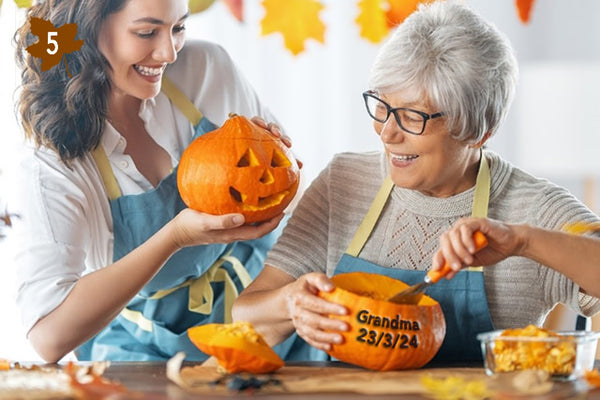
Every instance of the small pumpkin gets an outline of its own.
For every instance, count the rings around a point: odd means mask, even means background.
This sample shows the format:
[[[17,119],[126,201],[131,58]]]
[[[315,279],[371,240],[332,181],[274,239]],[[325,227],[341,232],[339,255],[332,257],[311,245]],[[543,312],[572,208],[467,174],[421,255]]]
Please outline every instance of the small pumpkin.
[[[403,282],[383,275],[360,272],[338,274],[331,279],[335,286],[332,292],[320,292],[319,296],[329,301],[345,306],[349,311],[347,315],[331,315],[348,323],[350,330],[341,333],[344,339],[343,344],[333,344],[328,354],[342,361],[370,369],[383,371],[390,370],[420,368],[429,362],[440,348],[446,333],[446,323],[441,307],[433,298],[424,295],[417,305],[397,304],[384,300],[409,286]]]
[[[220,365],[230,373],[246,372],[258,374],[271,372],[281,368],[284,364],[283,360],[279,357],[265,341],[261,335],[255,331],[250,322],[238,321],[230,324],[208,324],[190,328],[187,332],[191,342],[203,352],[215,357]]]
[[[183,153],[178,167],[177,178],[179,192],[185,204],[195,210],[216,215],[231,213],[240,213],[244,215],[247,223],[260,222],[271,218],[284,211],[295,195],[299,184],[299,166],[289,148],[266,130],[244,117],[232,114],[222,127],[196,138]]]

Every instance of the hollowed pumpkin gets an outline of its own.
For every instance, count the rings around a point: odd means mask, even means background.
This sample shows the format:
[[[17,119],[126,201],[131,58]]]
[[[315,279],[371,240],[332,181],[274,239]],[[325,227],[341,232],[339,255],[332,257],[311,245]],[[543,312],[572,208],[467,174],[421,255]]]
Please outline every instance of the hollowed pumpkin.
[[[284,210],[296,194],[299,182],[299,167],[289,148],[266,130],[242,116],[232,115],[220,128],[196,138],[184,152],[178,167],[177,179],[179,192],[185,204],[192,209],[211,214],[220,215],[230,213],[240,213],[244,215],[247,223],[259,222],[272,218]]]
[[[329,301],[343,305],[348,309],[349,313],[344,316],[334,315],[330,317],[346,321],[350,327],[349,331],[341,332],[345,341],[341,344],[332,346],[328,354],[342,361],[374,370],[382,370],[413,369],[422,367],[432,359],[440,348],[446,333],[446,324],[440,304],[430,297],[424,295],[417,305],[396,304],[383,300],[409,286],[401,281],[382,275],[359,272],[352,272],[337,275],[331,278],[336,288],[331,292],[320,292],[319,296]]]
[[[258,374],[271,372],[280,368],[284,365],[283,361],[254,329],[249,322],[240,321],[229,324],[208,324],[191,328],[187,332],[191,342],[203,352],[215,357],[220,365],[230,373],[246,372]]]

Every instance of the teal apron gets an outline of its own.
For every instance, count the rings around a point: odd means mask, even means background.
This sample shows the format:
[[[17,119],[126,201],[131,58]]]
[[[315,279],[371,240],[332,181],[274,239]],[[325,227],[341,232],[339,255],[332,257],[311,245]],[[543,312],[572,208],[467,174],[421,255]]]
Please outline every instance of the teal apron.
[[[78,360],[120,360],[129,361],[152,360],[166,360],[181,350],[185,352],[188,360],[201,361],[209,357],[197,349],[187,337],[187,329],[193,326],[210,323],[231,323],[231,307],[236,297],[262,269],[266,252],[271,248],[282,229],[282,224],[276,230],[259,239],[228,244],[213,244],[183,248],[174,254],[157,273],[106,328],[76,350]],[[108,193],[113,221],[114,239],[114,261],[118,260],[143,243],[186,207],[179,195],[176,178],[176,169],[159,183],[156,188],[142,194],[122,196],[103,148],[99,146],[94,155]],[[162,85],[162,90],[174,105],[191,121],[195,128],[195,138],[215,128],[175,86],[165,78]]]
[[[480,361],[482,357],[479,343],[476,338],[477,333],[493,330],[485,289],[482,267],[471,267],[457,273],[451,280],[444,279],[427,289],[427,295],[437,300],[441,305],[446,322],[446,336],[440,349],[432,362],[441,361]],[[361,271],[386,275],[412,285],[423,281],[427,271],[404,270],[380,266],[360,258],[359,254],[369,237],[394,186],[393,182],[388,175],[346,251],[336,266],[334,275],[347,272]],[[472,217],[487,217],[490,187],[490,175],[489,166],[482,151],[480,166],[476,182],[473,204]],[[311,347],[295,335],[282,344],[287,350],[286,359],[297,359],[328,360],[327,354]]]

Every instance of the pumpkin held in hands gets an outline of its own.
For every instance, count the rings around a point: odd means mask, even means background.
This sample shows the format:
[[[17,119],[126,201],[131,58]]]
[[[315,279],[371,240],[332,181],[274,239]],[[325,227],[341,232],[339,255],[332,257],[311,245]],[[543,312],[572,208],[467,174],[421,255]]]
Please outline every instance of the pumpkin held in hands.
[[[217,215],[232,213],[240,213],[244,215],[247,223],[260,222],[271,218],[283,212],[296,194],[299,183],[299,166],[289,148],[265,129],[242,116],[232,115],[220,128],[196,138],[184,152],[180,161],[177,174],[178,189],[184,202],[189,208],[206,213]]]
[[[255,330],[249,322],[240,321],[229,324],[209,324],[198,326],[188,329],[188,336],[193,344],[205,353],[214,356],[220,365],[230,373],[246,372],[258,374],[272,372],[282,367],[284,363],[281,359]]]
[[[424,295],[417,305],[397,304],[384,300],[409,286],[403,282],[383,275],[360,272],[338,274],[331,279],[335,286],[333,292],[320,292],[319,296],[329,301],[343,305],[347,308],[348,314],[343,316],[337,315],[331,317],[343,320],[350,326],[349,331],[341,332],[344,339],[343,344],[333,344],[328,354],[342,361],[370,369],[383,371],[390,370],[420,368],[429,362],[440,348],[446,333],[446,323],[441,307],[433,298]]]

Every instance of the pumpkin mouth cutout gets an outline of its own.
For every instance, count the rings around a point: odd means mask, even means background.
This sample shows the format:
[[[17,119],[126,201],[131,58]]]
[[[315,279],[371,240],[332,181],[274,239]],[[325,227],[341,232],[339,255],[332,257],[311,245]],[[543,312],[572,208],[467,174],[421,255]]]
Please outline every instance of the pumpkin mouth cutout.
[[[266,209],[276,205],[280,204],[283,200],[291,191],[287,190],[264,197],[258,197],[256,203],[257,204],[250,204],[248,196],[244,195],[233,187],[229,187],[230,194],[235,201],[240,204],[243,210],[248,211],[253,211]]]

